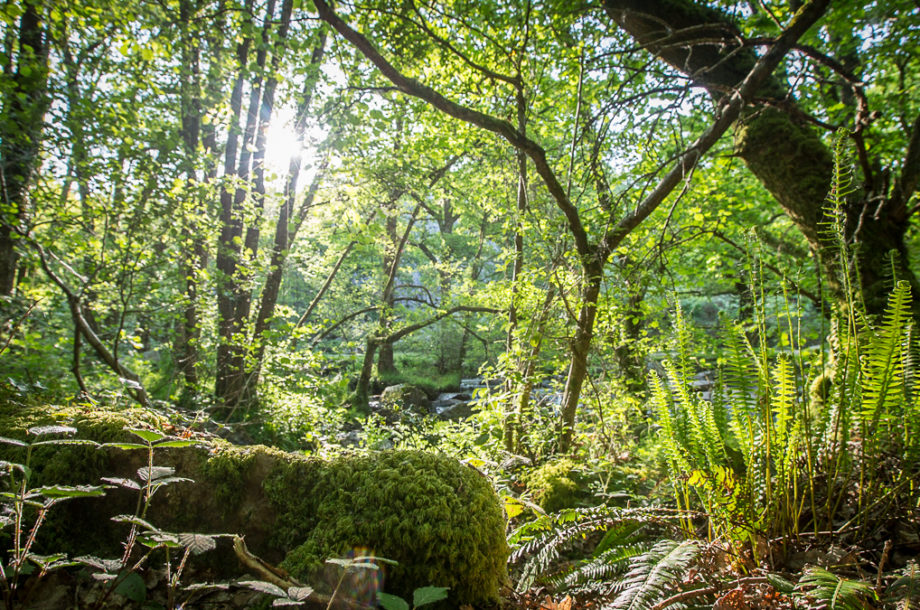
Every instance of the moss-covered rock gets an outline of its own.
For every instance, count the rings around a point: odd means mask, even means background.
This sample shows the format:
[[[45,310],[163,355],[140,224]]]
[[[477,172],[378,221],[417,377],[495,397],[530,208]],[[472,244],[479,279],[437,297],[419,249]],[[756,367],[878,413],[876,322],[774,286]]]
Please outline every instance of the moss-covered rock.
[[[398,451],[353,458],[341,458],[325,463],[319,470],[307,462],[292,462],[287,469],[278,469],[265,483],[266,493],[280,507],[286,507],[278,521],[278,535],[286,539],[304,541],[289,553],[282,565],[293,574],[306,579],[320,568],[325,557],[347,555],[360,549],[399,562],[386,574],[386,588],[407,596],[418,585],[448,586],[458,600],[495,601],[504,577],[504,564],[507,558],[503,517],[489,482],[476,471],[446,457],[420,452]]]
[[[409,598],[414,588],[429,585],[450,587],[452,604],[488,605],[497,602],[500,586],[507,580],[505,564],[508,555],[501,507],[489,483],[482,475],[452,459],[422,452],[398,451],[329,460],[309,458],[260,446],[238,447],[222,442],[203,442],[200,446],[156,450],[155,464],[175,467],[176,474],[196,481],[171,485],[155,496],[146,517],[165,530],[243,534],[250,550],[269,562],[282,564],[292,575],[318,586],[324,559],[369,552],[399,563],[386,568],[384,590]],[[102,554],[116,555],[125,527],[108,521],[108,516],[133,511],[137,493],[115,488],[103,500],[78,500],[63,505],[53,526],[42,533],[45,541],[54,539],[53,549]],[[32,456],[37,479],[48,482],[91,483],[102,477],[136,477],[136,470],[144,466],[147,452],[56,445]],[[3,436],[25,438],[29,426],[63,422],[79,429],[78,437],[105,442],[130,440],[124,427],[140,425],[134,415],[41,409],[11,417],[0,415],[4,428]],[[225,573],[238,569],[236,561],[224,555],[214,566]],[[23,459],[17,449],[0,445],[0,459]],[[154,427],[163,423],[155,417],[143,416],[143,426]]]
[[[522,477],[523,482],[531,492],[532,500],[548,512],[553,512],[578,506],[585,494],[582,488],[585,483],[582,476],[577,472],[577,465],[572,459],[564,458],[547,462]]]
[[[386,387],[381,394],[380,401],[382,405],[389,406],[395,406],[413,410],[419,413],[425,414],[429,413],[430,401],[425,391],[418,387],[410,384],[399,384],[392,386]]]

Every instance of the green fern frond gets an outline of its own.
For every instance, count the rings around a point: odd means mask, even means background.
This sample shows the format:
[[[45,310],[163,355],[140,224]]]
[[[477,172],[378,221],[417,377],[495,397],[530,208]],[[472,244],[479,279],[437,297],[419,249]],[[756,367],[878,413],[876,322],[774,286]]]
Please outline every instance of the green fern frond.
[[[895,415],[905,399],[904,364],[904,350],[907,339],[906,329],[911,319],[911,293],[909,284],[901,280],[892,293],[880,327],[872,336],[864,353],[861,384],[862,390],[861,419],[872,429],[880,419]]]
[[[640,541],[611,548],[579,566],[556,582],[557,586],[573,594],[593,593],[601,597],[607,597],[618,592],[623,587],[619,583],[620,578],[627,572],[634,558],[641,555],[649,550],[650,543]]]
[[[780,356],[777,360],[774,372],[775,390],[772,394],[772,407],[774,436],[773,440],[775,448],[784,449],[787,445],[787,439],[794,423],[795,413],[795,402],[798,392],[797,385],[790,361],[785,356]]]
[[[649,384],[651,392],[652,403],[658,424],[661,428],[659,436],[671,470],[680,473],[689,472],[692,468],[685,454],[686,450],[682,441],[685,436],[679,428],[672,415],[671,398],[658,375],[653,372],[649,376]]]
[[[518,590],[527,590],[539,576],[544,576],[561,554],[576,544],[581,544],[589,534],[613,529],[626,525],[639,526],[649,524],[661,525],[666,524],[676,528],[677,524],[692,517],[690,513],[654,507],[644,508],[613,508],[602,506],[591,508],[568,509],[555,514],[545,515],[519,527],[509,535],[508,540],[513,549],[510,559],[511,564],[522,564],[521,574],[517,584]],[[605,538],[608,549],[598,555],[616,551],[617,547],[627,546],[636,542],[634,535],[638,527],[628,527],[617,532],[622,535],[618,541],[615,534],[611,539]],[[596,561],[596,556],[587,562]]]
[[[817,567],[809,567],[795,588],[798,597],[814,600],[823,603],[830,610],[865,610],[873,607],[868,600],[878,600],[872,586],[865,582],[843,579],[823,568]]]
[[[671,595],[678,584],[682,582],[689,568],[699,555],[700,549],[699,543],[692,540],[679,541],[663,540],[657,543],[647,552],[633,559],[633,566],[623,579],[623,588],[612,603],[611,608],[623,610],[644,610],[652,608],[656,603]]]

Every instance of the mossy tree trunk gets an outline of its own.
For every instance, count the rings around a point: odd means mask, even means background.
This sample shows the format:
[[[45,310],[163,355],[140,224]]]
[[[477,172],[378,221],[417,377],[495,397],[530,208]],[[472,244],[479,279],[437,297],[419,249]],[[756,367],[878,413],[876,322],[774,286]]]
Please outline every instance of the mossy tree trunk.
[[[23,4],[16,43],[17,66],[2,94],[2,112],[0,116],[0,295],[11,295],[15,286],[19,257],[16,247],[16,230],[29,216],[29,188],[39,165],[39,150],[44,124],[44,116],[49,104],[47,92],[48,53],[41,13],[41,3],[36,0],[26,0]],[[7,56],[13,56],[14,48],[7,48]]]
[[[782,81],[774,75],[762,84],[735,129],[737,153],[799,229],[819,259],[823,274],[837,303],[845,304],[847,300],[840,277],[841,266],[836,248],[826,233],[825,199],[832,181],[833,155],[825,141],[800,118],[803,114]],[[734,89],[758,59],[752,47],[740,48],[741,33],[723,12],[686,0],[604,0],[605,8],[613,20],[648,50],[707,89],[719,101]],[[879,314],[885,306],[890,280],[886,270],[893,269],[898,278],[909,281],[913,289],[915,315],[920,316],[920,292],[916,276],[909,266],[904,238],[910,213],[907,204],[917,185],[920,168],[920,118],[914,127],[901,176],[889,185],[870,169],[871,163],[863,163],[863,188],[846,204],[846,239],[854,245],[859,258],[860,295],[869,314]],[[857,146],[861,146],[860,132],[869,125],[867,108],[857,114],[855,129]],[[892,263],[889,253],[898,254]]]

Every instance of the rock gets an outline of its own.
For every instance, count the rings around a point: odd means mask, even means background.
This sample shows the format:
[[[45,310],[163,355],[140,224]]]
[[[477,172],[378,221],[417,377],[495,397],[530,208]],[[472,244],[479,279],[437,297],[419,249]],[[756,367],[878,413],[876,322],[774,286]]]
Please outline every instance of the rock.
[[[425,414],[429,413],[430,402],[425,392],[421,389],[415,386],[408,384],[398,384],[400,385],[390,386],[384,389],[380,397],[380,401],[382,405],[387,405],[398,406]]]
[[[482,388],[486,387],[483,378],[479,377],[474,378],[467,378],[461,379],[460,384],[460,388],[462,392],[464,390],[471,391],[478,388]]]
[[[155,449],[153,464],[174,468],[176,476],[194,480],[169,485],[155,495],[144,518],[166,531],[243,535],[250,551],[267,562],[279,565],[300,581],[328,594],[332,585],[321,579],[325,559],[368,553],[398,562],[385,568],[384,591],[410,599],[414,589],[424,586],[450,587],[449,605],[490,606],[498,601],[500,588],[507,584],[505,528],[502,507],[488,480],[472,469],[449,457],[416,451],[390,451],[324,460],[258,446],[234,447],[223,441],[201,441],[199,445]],[[120,487],[108,490],[104,498],[80,498],[54,507],[38,538],[43,544],[53,540],[53,546],[36,550],[40,553],[63,552],[118,558],[128,527],[110,520],[113,515],[135,513],[138,492]],[[34,485],[98,483],[100,477],[138,479],[137,471],[146,467],[148,456],[146,449],[124,450],[113,446],[57,445],[34,448],[31,458]],[[76,437],[101,442],[144,444],[124,427],[142,428],[151,432],[171,425],[147,412],[118,413],[74,408],[17,408],[14,416],[5,405],[0,405],[0,426],[7,437],[34,440],[25,430],[37,425],[66,424],[78,428]],[[227,538],[220,538],[215,549],[192,560],[200,566],[205,563],[219,578],[240,578],[239,565]],[[23,448],[0,444],[0,460],[23,461]]]
[[[467,402],[457,401],[453,401],[453,404],[447,406],[437,413],[438,418],[442,420],[455,420],[469,418],[473,413],[473,407]]]
[[[337,442],[344,447],[360,447],[361,443],[361,430],[349,430],[349,431],[339,434],[336,437]]]

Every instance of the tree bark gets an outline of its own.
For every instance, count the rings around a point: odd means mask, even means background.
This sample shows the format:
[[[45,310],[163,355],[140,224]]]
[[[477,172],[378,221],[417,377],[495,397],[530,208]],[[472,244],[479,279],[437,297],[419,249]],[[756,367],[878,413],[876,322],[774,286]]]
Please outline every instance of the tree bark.
[[[218,240],[216,259],[216,277],[218,320],[218,341],[216,357],[215,395],[220,403],[238,393],[240,388],[233,381],[240,380],[239,371],[234,371],[234,366],[241,366],[238,355],[239,331],[242,325],[235,317],[234,297],[235,277],[239,247],[235,242],[242,230],[241,219],[234,206],[234,194],[227,184],[223,184],[220,193],[220,234]],[[241,135],[240,120],[242,109],[243,89],[245,85],[249,51],[253,40],[246,35],[237,45],[236,54],[238,72],[230,97],[230,120],[224,152],[224,178],[235,177]],[[248,0],[244,14],[251,12],[253,0]]]
[[[775,76],[765,80],[752,95],[735,130],[737,151],[750,170],[772,195],[801,232],[820,260],[824,276],[836,301],[844,306],[847,302],[838,252],[826,230],[825,198],[830,187],[833,168],[833,156],[830,149],[814,130],[799,119],[802,114],[785,85]],[[606,10],[616,23],[656,56],[688,75],[718,100],[734,88],[757,61],[753,48],[741,46],[741,34],[722,12],[684,0],[605,0]],[[859,260],[860,295],[869,313],[879,315],[885,307],[890,279],[885,272],[893,267],[898,278],[911,283],[915,316],[920,315],[920,292],[916,276],[910,267],[904,240],[908,218],[907,201],[917,185],[912,184],[906,193],[886,184],[876,184],[871,175],[866,177],[862,192],[850,200],[846,207],[846,240],[855,245]],[[864,118],[858,118],[855,126],[857,137],[864,126]],[[889,258],[890,251],[897,254],[893,266]]]
[[[44,124],[44,116],[50,102],[47,92],[48,60],[48,49],[37,0],[26,0],[19,24],[17,67],[2,101],[2,113],[0,117],[0,187],[2,194],[0,201],[0,295],[10,295],[14,291],[20,253],[16,250],[17,230],[29,216],[29,190],[39,164],[39,152]]]

